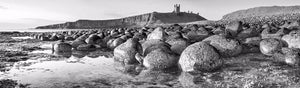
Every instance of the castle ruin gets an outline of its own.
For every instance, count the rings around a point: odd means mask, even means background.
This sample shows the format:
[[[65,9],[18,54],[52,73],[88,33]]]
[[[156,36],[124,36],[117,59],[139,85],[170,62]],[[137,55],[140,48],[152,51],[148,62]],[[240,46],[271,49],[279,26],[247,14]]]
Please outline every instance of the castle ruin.
[[[173,12],[177,14],[181,13],[180,12],[180,4],[175,4],[174,7],[174,11]]]

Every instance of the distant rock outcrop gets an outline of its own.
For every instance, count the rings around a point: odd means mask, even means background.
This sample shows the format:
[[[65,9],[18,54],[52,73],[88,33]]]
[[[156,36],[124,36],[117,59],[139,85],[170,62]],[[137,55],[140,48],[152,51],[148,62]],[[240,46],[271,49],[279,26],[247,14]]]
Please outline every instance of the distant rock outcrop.
[[[118,19],[104,20],[79,20],[75,22],[68,22],[60,24],[58,24],[43,26],[36,27],[36,29],[85,29],[104,28],[110,28],[129,27],[135,27],[148,26],[152,26],[166,24],[183,23],[197,21],[206,20],[206,19],[197,14],[191,13],[179,12],[181,13],[164,13],[152,12],[154,13],[149,13],[140,15],[122,18]]]
[[[300,6],[270,6],[266,7],[257,7],[244,10],[241,10],[233,12],[223,16],[222,20],[225,21],[230,21],[239,20],[245,22],[259,22],[257,21],[263,22],[269,20],[296,20],[300,19]]]

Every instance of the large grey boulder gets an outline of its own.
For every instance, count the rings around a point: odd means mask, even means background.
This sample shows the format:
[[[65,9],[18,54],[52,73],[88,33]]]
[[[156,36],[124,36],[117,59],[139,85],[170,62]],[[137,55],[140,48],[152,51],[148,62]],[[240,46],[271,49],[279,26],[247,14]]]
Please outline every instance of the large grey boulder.
[[[97,44],[97,41],[101,39],[100,38],[98,35],[94,34],[90,35],[85,41],[87,44]]]
[[[223,64],[223,60],[221,60],[219,55],[213,48],[213,47],[208,44],[204,42],[197,42],[187,47],[182,53],[179,60],[179,63],[181,67],[184,72],[195,71],[212,71],[218,68]]]
[[[243,30],[237,35],[237,39],[238,39],[242,40],[250,37],[254,37],[259,36],[259,32],[255,29],[253,28],[250,28]]]
[[[287,43],[289,48],[300,48],[300,31],[296,30],[297,31],[293,31],[288,34],[283,36],[282,39],[284,41]]]
[[[228,31],[231,35],[232,36],[234,37],[238,35],[243,29],[242,30],[243,25],[242,27],[242,22],[240,21],[236,22],[232,22],[226,26],[226,31]]]
[[[271,38],[281,39],[281,37],[285,34],[281,32],[285,30],[284,29],[280,29],[280,30],[276,28],[274,28],[272,29],[267,27],[267,28],[264,29],[261,33],[261,35],[262,39],[266,39]]]
[[[118,39],[114,39],[111,43],[108,44],[110,45],[108,45],[110,49],[114,49],[115,48],[121,44],[127,41],[125,40],[124,40],[121,38],[116,38]]]
[[[280,51],[282,47],[282,42],[280,40],[273,38],[268,38],[270,39],[265,39],[260,42],[260,49],[261,53],[262,53],[268,56],[272,56]]]
[[[240,43],[236,40],[232,39],[229,39],[223,36],[219,35],[214,35],[212,36],[211,36],[203,40],[203,42],[206,42],[215,48],[216,48],[217,52],[219,52],[221,56],[225,57],[229,57],[239,55],[242,51],[242,47]]]
[[[199,28],[198,30],[193,30],[188,32],[185,36],[190,42],[197,42],[201,41],[209,36],[209,32],[203,28]]]
[[[145,55],[150,52],[146,51],[147,48],[151,46],[158,45],[169,46],[170,47],[172,46],[167,43],[161,40],[157,39],[151,39],[153,40],[148,40],[142,43],[143,53],[143,55]]]
[[[147,40],[158,39],[159,40],[163,40],[164,42],[165,38],[166,40],[167,34],[162,27],[158,27],[147,36]]]
[[[56,52],[71,52],[72,50],[72,45],[71,45],[68,43],[66,43],[62,41],[59,42],[53,45],[53,50]]]
[[[169,50],[167,50],[160,48],[156,48],[146,55],[146,56],[143,60],[143,64],[146,68],[154,70],[162,70],[172,67],[177,66],[177,65],[179,58],[178,56],[177,56]],[[159,44],[158,46],[160,46]]]
[[[133,38],[129,39],[124,43],[123,43],[115,48],[113,52],[114,54],[114,59],[118,61],[123,62],[127,64],[133,64],[138,63],[137,58],[136,60],[135,56],[137,53],[142,54],[142,47],[140,43],[139,44],[138,39],[131,39]]]
[[[73,48],[77,48],[79,45],[88,44],[83,40],[76,40],[78,39],[74,40],[71,44]]]
[[[167,43],[171,45],[171,50],[175,53],[179,55],[182,53],[185,48],[189,46],[189,42],[187,42],[187,40],[180,38],[182,39],[178,38],[180,39],[171,39],[166,41]]]
[[[300,55],[299,57],[300,53],[300,49],[296,48],[282,48],[282,53],[284,54],[284,58],[283,58],[286,63],[292,66],[298,67],[300,63]]]

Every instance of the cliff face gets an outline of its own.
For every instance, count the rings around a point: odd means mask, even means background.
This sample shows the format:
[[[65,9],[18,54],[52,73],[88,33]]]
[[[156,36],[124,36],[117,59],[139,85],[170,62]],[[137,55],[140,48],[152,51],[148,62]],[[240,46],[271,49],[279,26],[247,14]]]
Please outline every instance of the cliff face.
[[[135,16],[127,17],[119,19],[105,20],[79,20],[75,22],[68,22],[61,24],[57,24],[44,26],[40,26],[35,29],[85,29],[104,28],[109,28],[128,27],[134,27],[151,26],[155,25],[166,24],[181,23],[197,21],[206,20],[206,19],[196,14],[188,13],[182,13],[178,14],[172,13],[162,13],[152,12],[154,13],[149,13]]]
[[[267,7],[257,7],[244,10],[241,10],[233,12],[223,16],[222,20],[249,20],[247,21],[254,20],[252,21],[261,20],[283,20],[298,19],[300,11],[300,6],[271,6]]]

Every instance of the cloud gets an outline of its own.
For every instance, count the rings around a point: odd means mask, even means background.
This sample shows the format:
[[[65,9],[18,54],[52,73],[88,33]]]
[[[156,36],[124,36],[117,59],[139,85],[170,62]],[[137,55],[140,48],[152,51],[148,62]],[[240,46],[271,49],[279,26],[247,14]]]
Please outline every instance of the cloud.
[[[44,19],[36,18],[20,18],[19,20],[23,21],[23,23],[11,22],[0,22],[0,28],[1,26],[0,30],[15,29],[21,29],[34,28],[38,26],[40,26],[52,24],[63,23],[67,21],[53,20]]]
[[[19,5],[18,5],[11,4],[7,5],[9,9],[5,10],[4,9],[0,9],[0,22],[11,23],[24,23],[33,22],[33,20],[28,20],[28,18],[42,19],[49,20],[73,20],[74,18],[74,17],[69,15],[55,12],[53,12],[42,9],[31,7]],[[0,7],[1,8],[4,6]]]
[[[8,8],[4,6],[0,6],[0,9],[8,9]]]
[[[53,20],[38,18],[21,18],[21,20],[31,21],[33,23],[55,23],[60,22],[64,22],[67,20],[59,20],[53,19]]]

